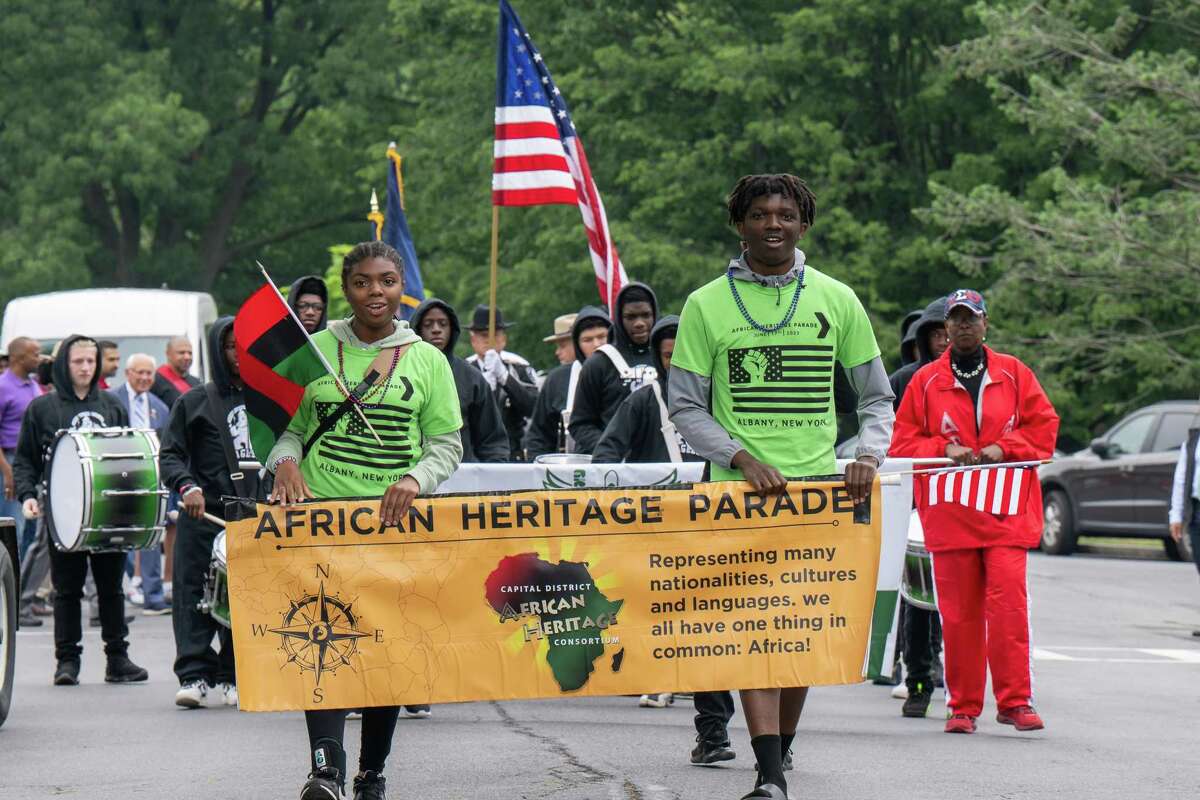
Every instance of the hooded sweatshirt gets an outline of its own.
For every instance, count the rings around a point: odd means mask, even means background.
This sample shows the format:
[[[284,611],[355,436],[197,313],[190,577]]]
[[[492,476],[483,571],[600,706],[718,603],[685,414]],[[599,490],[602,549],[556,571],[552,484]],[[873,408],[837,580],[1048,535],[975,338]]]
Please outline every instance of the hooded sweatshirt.
[[[218,318],[211,327],[208,336],[212,382],[220,399],[219,416],[213,413],[208,397],[207,384],[192,389],[182,396],[173,407],[161,441],[160,463],[164,485],[181,494],[195,486],[203,491],[206,511],[224,519],[223,495],[236,496],[240,494],[231,479],[225,453],[225,440],[230,441],[238,461],[256,461],[250,442],[241,381],[235,383],[226,360],[223,347],[227,334],[232,336],[233,316]],[[257,497],[258,479],[256,470],[242,470],[245,493],[251,497]]]
[[[510,447],[504,424],[491,389],[481,373],[453,353],[461,332],[460,323],[455,311],[450,305],[440,299],[427,299],[415,310],[409,322],[412,331],[419,332],[423,318],[430,309],[439,308],[450,318],[450,333],[447,345],[442,350],[449,362],[456,386],[463,425],[460,431],[463,451],[461,463],[503,463],[509,461]]]
[[[444,354],[420,339],[405,321],[396,320],[393,334],[369,344],[356,337],[350,319],[331,321],[326,329],[312,338],[330,363],[344,375],[343,383],[357,387],[381,349],[408,345],[390,377],[362,399],[362,413],[384,442],[381,448],[357,413],[346,414],[305,452],[305,444],[315,434],[323,418],[345,402],[331,375],[322,376],[307,385],[298,411],[268,456],[265,466],[274,472],[282,457],[299,461],[303,477],[317,498],[382,496],[390,485],[409,475],[416,480],[423,494],[431,493],[457,469],[463,452],[458,431],[462,424],[454,379]]]
[[[50,465],[49,450],[58,431],[111,427],[127,427],[129,420],[124,408],[116,398],[98,388],[99,362],[86,395],[83,399],[77,397],[71,380],[68,363],[71,346],[77,341],[88,337],[73,335],[61,342],[52,366],[52,380],[55,391],[36,398],[28,405],[23,416],[13,468],[16,499],[22,502],[37,495],[38,486],[46,479]]]
[[[301,278],[292,283],[287,296],[289,306],[298,314],[296,307],[301,294],[314,294],[320,297],[325,307],[314,333],[324,330],[327,326],[328,304],[328,290],[324,280],[320,276],[310,275]]]
[[[585,305],[579,312],[571,330],[576,361],[556,368],[548,375],[539,394],[524,441],[527,458],[531,460],[542,454],[564,452],[566,433],[562,423],[562,413],[566,406],[572,370],[582,370],[586,358],[579,344],[580,336],[584,330],[601,322],[611,330],[611,324],[607,313],[601,308]]]
[[[624,358],[631,372],[624,377],[605,354],[598,352],[586,362],[580,376],[569,425],[576,452],[591,453],[608,423],[616,412],[620,404],[631,392],[655,377],[654,372],[655,357],[649,342],[639,346],[631,340],[622,323],[624,305],[630,301],[630,293],[636,288],[648,293],[654,318],[659,317],[656,297],[651,289],[643,283],[630,282],[617,295],[615,319],[612,328],[611,342]]]
[[[593,463],[663,463],[672,461],[662,429],[665,419],[652,385],[645,385],[631,393],[621,404],[606,428],[593,453]],[[677,338],[679,316],[667,315],[658,320],[652,331],[650,342],[658,375],[655,379],[659,386],[664,403],[669,402],[667,372],[660,355],[660,344],[663,339]],[[688,461],[702,460],[673,429],[683,460]]]
[[[910,326],[908,333],[913,338],[918,359],[901,367],[889,376],[889,382],[895,396],[894,407],[898,409],[905,390],[913,377],[920,368],[934,360],[929,341],[930,333],[945,324],[945,313],[946,301],[944,297],[935,300],[928,305],[919,319]]]

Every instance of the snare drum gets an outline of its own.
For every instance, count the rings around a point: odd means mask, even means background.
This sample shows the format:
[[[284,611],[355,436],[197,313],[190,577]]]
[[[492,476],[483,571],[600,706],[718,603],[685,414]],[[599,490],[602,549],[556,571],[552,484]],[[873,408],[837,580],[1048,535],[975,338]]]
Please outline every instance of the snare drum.
[[[154,431],[137,429],[96,428],[59,432],[51,447],[46,506],[48,529],[57,548],[65,552],[115,551],[157,547],[164,532],[168,492],[161,487],[158,457],[159,445]]]
[[[925,546],[923,529],[917,511],[911,511],[901,588],[901,594],[908,603],[924,610],[933,611],[937,609],[931,557]]]
[[[228,573],[226,553],[226,532],[222,531],[216,537],[213,544],[210,566],[205,582],[203,598],[197,607],[200,612],[210,614],[218,623],[231,628],[228,587]]]

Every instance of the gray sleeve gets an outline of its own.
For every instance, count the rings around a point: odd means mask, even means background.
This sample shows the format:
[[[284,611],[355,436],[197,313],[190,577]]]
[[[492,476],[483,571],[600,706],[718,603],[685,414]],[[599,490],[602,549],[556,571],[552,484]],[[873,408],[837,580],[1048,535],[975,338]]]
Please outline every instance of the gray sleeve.
[[[894,396],[880,356],[873,360],[847,370],[847,375],[858,397],[859,440],[854,457],[873,456],[882,467],[890,445],[894,420]]]
[[[277,464],[281,458],[289,456],[295,459],[298,464],[302,457],[303,443],[298,435],[286,429],[277,440],[264,463],[264,467],[273,474]]]
[[[463,454],[460,434],[457,430],[448,433],[430,437],[427,442],[427,448],[423,456],[408,474],[418,482],[422,494],[431,494],[457,470]]]
[[[672,365],[669,376],[669,417],[679,433],[695,452],[707,460],[725,468],[730,468],[732,459],[744,446],[730,435],[713,417],[709,408],[709,400],[711,389],[711,379]]]

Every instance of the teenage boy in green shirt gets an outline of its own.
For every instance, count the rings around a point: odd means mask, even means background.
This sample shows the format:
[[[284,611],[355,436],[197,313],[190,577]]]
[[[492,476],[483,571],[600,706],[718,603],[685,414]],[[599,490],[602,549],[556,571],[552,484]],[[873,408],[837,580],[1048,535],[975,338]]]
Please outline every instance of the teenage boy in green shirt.
[[[835,467],[836,412],[833,401],[833,373],[835,362],[843,366],[859,398],[860,437],[855,460],[845,468],[846,484],[855,503],[865,502],[890,441],[893,418],[892,393],[868,317],[853,290],[805,263],[805,254],[794,247],[814,222],[815,196],[799,177],[785,174],[743,176],[728,196],[729,219],[746,247],[721,276],[691,293],[682,313],[670,374],[670,417],[685,440],[710,462],[712,480],[747,480],[758,493],[781,493],[788,478],[833,474]],[[755,787],[746,797],[785,800],[787,791],[783,768],[807,694],[807,686],[784,689],[750,689],[740,691],[759,771]]]

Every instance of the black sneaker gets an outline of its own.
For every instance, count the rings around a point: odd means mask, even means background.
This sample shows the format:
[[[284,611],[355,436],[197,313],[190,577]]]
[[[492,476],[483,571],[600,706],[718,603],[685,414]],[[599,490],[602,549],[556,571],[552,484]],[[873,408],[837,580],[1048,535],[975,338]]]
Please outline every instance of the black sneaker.
[[[22,628],[33,627],[40,627],[44,624],[43,620],[36,616],[31,613],[22,613],[19,618],[18,627]]]
[[[354,800],[385,800],[385,779],[380,772],[373,771],[362,771],[353,779]]]
[[[697,744],[691,753],[691,761],[692,765],[709,766],[721,762],[733,760],[736,756],[730,747],[728,742],[722,743],[710,742],[697,735]]]
[[[341,774],[339,770],[329,767],[316,770],[310,774],[308,779],[303,788],[300,800],[341,800],[345,797],[342,789]]]
[[[922,683],[918,683],[915,689],[910,688],[908,697],[902,707],[902,716],[909,718],[925,718],[931,701],[932,689]]]
[[[135,664],[125,655],[108,656],[105,677],[105,681],[109,683],[124,683],[143,682],[148,680],[148,671]]]
[[[757,800],[760,798],[763,800],[788,800],[788,795],[783,789],[774,784],[768,784],[764,783],[756,786],[754,790],[743,796],[742,800]]]
[[[794,770],[793,754],[791,748],[782,756],[782,771],[786,772]],[[756,786],[761,784],[763,782],[761,774],[759,772],[759,778]],[[759,769],[757,761],[753,767],[756,771]]]
[[[77,660],[59,660],[53,680],[54,685],[59,686],[73,686],[78,685],[79,681],[80,662]]]

